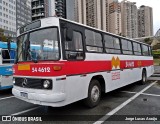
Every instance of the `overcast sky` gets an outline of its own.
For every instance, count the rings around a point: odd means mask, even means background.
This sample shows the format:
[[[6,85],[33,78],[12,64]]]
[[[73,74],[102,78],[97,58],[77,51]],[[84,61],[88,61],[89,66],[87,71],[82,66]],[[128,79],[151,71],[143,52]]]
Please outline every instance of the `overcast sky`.
[[[160,0],[127,0],[129,1],[138,3],[136,4],[138,8],[139,7],[142,5],[144,5],[149,6],[153,8],[153,19],[154,31],[154,35],[160,27]],[[118,0],[121,1],[123,0]]]

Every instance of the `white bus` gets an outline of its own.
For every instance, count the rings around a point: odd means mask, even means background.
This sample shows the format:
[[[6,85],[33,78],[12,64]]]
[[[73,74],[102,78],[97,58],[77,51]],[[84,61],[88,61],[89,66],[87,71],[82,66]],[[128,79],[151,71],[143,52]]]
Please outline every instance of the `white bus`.
[[[144,84],[149,76],[153,74],[154,70],[153,63],[153,59],[150,46],[141,42],[140,42],[102,31],[91,27],[67,20],[55,17],[51,17],[43,19],[31,23],[19,29],[17,33],[18,37],[18,55],[14,69],[14,77],[13,81],[14,85],[12,92],[18,98],[31,103],[47,106],[60,107],[80,100],[84,100],[86,105],[90,107],[95,107],[99,103],[102,91],[106,93],[138,81]],[[39,49],[30,49],[34,45],[39,46]]]

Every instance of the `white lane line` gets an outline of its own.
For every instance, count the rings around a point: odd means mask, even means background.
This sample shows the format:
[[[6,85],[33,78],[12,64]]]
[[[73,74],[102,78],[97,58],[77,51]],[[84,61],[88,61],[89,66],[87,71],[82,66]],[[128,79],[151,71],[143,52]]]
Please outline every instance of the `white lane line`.
[[[145,93],[141,93],[141,95],[151,96],[160,97],[160,95],[158,94],[151,94]],[[125,91],[121,91],[123,93],[134,94],[138,93],[136,92]]]
[[[142,95],[152,96],[159,97],[160,97],[160,95],[156,94],[154,94],[142,93]]]
[[[43,106],[39,106],[37,107],[36,107],[29,109],[19,112],[12,114],[10,115],[14,116],[26,113],[37,109]]]
[[[3,100],[11,98],[14,98],[16,96],[12,96],[8,97],[0,98],[0,101]]]
[[[135,94],[138,92],[125,91],[120,91],[123,93]]]
[[[113,115],[121,109],[132,101],[140,95],[151,87],[159,81],[156,81],[154,82],[139,92],[129,99],[120,105],[119,106],[108,113],[96,122],[93,124],[101,124],[106,120],[110,117],[109,116]]]

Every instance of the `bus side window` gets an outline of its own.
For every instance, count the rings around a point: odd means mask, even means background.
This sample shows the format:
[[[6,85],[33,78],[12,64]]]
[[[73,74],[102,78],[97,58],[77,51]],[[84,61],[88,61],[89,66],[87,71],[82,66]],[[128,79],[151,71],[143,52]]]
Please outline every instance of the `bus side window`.
[[[110,35],[104,35],[105,45],[105,49],[107,53],[116,54],[121,54],[120,42],[119,38],[114,37]]]
[[[101,33],[86,29],[85,31],[86,41],[86,45],[87,51],[91,52],[95,52],[102,53],[103,51],[102,37]]]
[[[138,56],[142,55],[142,52],[141,47],[139,43],[133,42],[134,55],[138,55]]]
[[[145,56],[150,56],[150,55],[149,51],[148,46],[144,45],[142,45],[142,49],[144,57]]]
[[[3,58],[2,62],[3,64],[8,63],[10,63],[10,55],[8,50],[2,50],[2,58]]]
[[[82,35],[81,33],[77,31],[73,31],[73,40],[71,41],[65,41],[65,53],[66,59],[71,60],[83,60],[84,58],[83,50]]]
[[[133,46],[132,48],[132,42],[124,39],[121,40],[122,46],[122,48],[123,54],[132,55],[133,53],[133,48],[132,50]]]

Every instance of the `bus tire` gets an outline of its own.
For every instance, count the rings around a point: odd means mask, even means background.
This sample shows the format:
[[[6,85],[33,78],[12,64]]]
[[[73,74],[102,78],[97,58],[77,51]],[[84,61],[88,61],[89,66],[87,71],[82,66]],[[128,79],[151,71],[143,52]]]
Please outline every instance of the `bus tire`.
[[[146,70],[143,69],[142,74],[142,78],[140,83],[143,85],[146,84],[147,80],[147,75]]]
[[[91,80],[88,91],[88,98],[85,99],[84,102],[87,107],[92,108],[96,106],[97,106],[100,101],[101,95],[101,86],[98,80],[92,79],[94,80]]]

